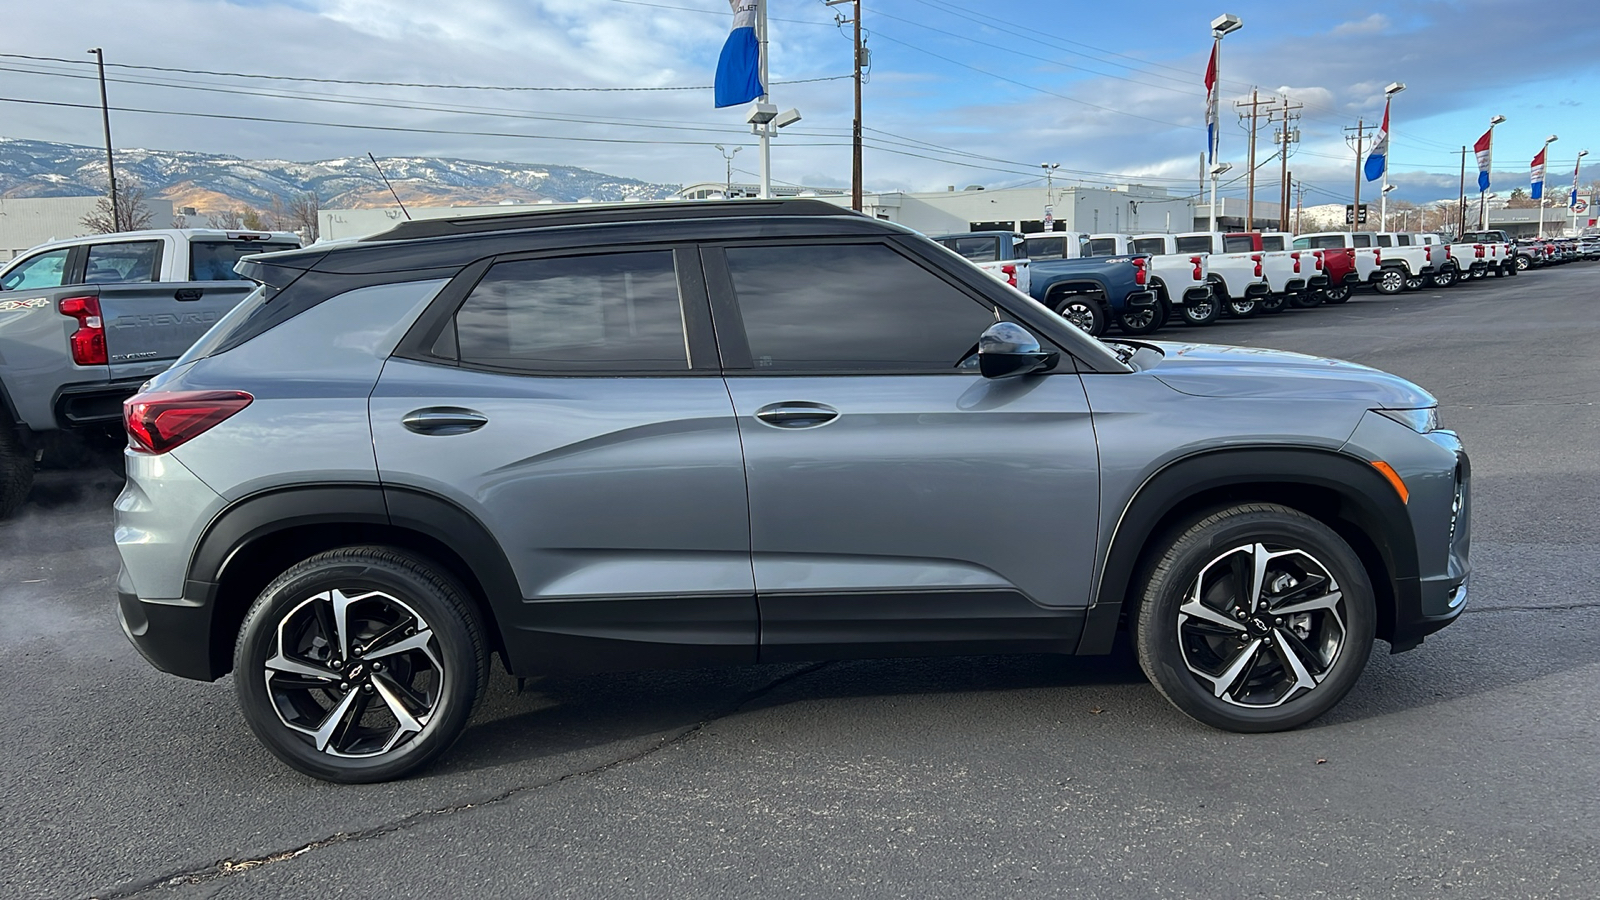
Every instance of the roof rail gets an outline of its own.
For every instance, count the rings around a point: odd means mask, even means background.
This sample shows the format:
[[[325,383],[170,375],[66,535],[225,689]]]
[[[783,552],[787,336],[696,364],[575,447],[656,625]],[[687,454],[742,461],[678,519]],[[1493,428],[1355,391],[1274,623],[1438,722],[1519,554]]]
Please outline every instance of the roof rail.
[[[408,221],[382,232],[362,238],[362,242],[394,241],[489,232],[594,224],[733,217],[862,215],[840,205],[817,199],[797,198],[766,200],[686,201],[647,203],[600,204],[507,213]]]

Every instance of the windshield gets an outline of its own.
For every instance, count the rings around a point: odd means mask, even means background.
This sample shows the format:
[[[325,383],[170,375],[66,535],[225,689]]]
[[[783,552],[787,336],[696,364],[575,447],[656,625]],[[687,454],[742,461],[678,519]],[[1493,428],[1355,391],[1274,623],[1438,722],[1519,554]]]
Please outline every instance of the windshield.
[[[234,241],[220,240],[195,240],[190,245],[191,260],[189,277],[191,281],[241,281],[246,279],[234,272],[234,268],[239,259],[245,256],[278,251],[299,249],[299,243],[288,242]]]

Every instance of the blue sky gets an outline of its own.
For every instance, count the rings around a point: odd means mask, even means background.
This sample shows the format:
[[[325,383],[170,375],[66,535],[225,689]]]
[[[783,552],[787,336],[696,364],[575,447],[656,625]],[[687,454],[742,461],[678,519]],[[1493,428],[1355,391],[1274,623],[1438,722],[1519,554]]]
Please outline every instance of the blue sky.
[[[1306,203],[1348,202],[1356,167],[1341,128],[1381,117],[1383,86],[1396,80],[1409,86],[1394,102],[1391,178],[1398,199],[1426,201],[1455,195],[1461,144],[1471,144],[1497,113],[1495,189],[1526,185],[1528,161],[1551,132],[1551,192],[1568,182],[1577,150],[1593,145],[1600,166],[1600,131],[1595,117],[1600,69],[1600,2],[1525,4],[1492,0],[1394,0],[1386,3],[1192,2],[1092,3],[1075,1],[865,0],[872,66],[866,97],[868,189],[941,189],[949,184],[1002,186],[1039,182],[1038,162],[1057,162],[1066,181],[1144,181],[1194,191],[1204,142],[1202,74],[1210,44],[1207,22],[1221,11],[1240,15],[1246,26],[1224,41],[1222,156],[1243,173],[1246,136],[1230,106],[1253,87],[1306,104],[1289,166],[1308,186]],[[0,52],[83,61],[85,46],[104,45],[109,63],[348,80],[582,88],[691,87],[707,85],[731,17],[726,0],[116,0],[62,0],[10,9]],[[118,145],[304,160],[349,155],[436,155],[576,165],[656,181],[719,180],[724,162],[712,144],[746,144],[735,176],[753,180],[756,152],[736,110],[713,110],[709,90],[476,91],[246,79],[112,67],[113,106],[297,120],[298,124],[114,113]],[[830,80],[773,85],[774,101],[804,113],[774,149],[774,176],[783,182],[846,185],[849,167],[850,83]],[[771,0],[773,81],[798,82],[848,74],[851,44],[821,0]],[[93,105],[99,99],[86,67],[72,63],[0,58],[0,98]],[[100,139],[97,111],[0,102],[0,135],[95,145]],[[1268,133],[1258,149],[1260,198],[1276,199],[1278,174]],[[420,129],[425,133],[330,127],[339,124]]]

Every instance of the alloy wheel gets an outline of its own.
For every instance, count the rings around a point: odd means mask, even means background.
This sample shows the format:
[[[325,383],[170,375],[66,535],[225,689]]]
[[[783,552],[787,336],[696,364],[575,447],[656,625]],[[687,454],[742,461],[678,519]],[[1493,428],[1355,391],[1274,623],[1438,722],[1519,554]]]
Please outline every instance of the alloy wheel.
[[[333,589],[311,596],[290,609],[277,624],[272,655],[265,662],[265,684],[273,707],[283,726],[300,735],[319,752],[344,759],[382,756],[421,732],[431,720],[446,690],[446,671],[432,627],[410,606],[385,591]]]
[[[1272,709],[1315,691],[1335,666],[1346,643],[1346,609],[1343,594],[1326,566],[1305,550],[1255,543],[1234,547],[1202,567],[1178,609],[1177,619],[1180,653],[1189,672],[1216,700],[1247,709]]]

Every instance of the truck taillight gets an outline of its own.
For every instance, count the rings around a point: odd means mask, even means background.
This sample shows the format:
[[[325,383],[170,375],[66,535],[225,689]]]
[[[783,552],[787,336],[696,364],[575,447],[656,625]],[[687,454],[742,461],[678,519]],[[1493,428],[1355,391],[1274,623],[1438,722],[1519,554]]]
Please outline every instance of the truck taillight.
[[[1432,258],[1433,246],[1431,245],[1425,245],[1425,260],[1431,264]]]
[[[1192,276],[1194,281],[1204,281],[1204,274],[1202,266],[1203,257],[1199,255],[1193,255],[1189,260],[1193,267],[1193,271]]]
[[[1485,258],[1485,247],[1481,244],[1474,244],[1475,258]]]
[[[1324,264],[1323,251],[1318,250],[1313,252],[1313,262],[1314,270],[1319,271],[1323,270]]]
[[[1450,245],[1444,245],[1446,259],[1453,259],[1453,251]]]
[[[1356,250],[1353,248],[1345,248],[1345,251],[1348,263],[1352,266],[1355,264],[1356,256]]]
[[[77,320],[78,327],[68,339],[73,362],[80,366],[104,365],[108,363],[107,345],[98,297],[94,296],[65,298],[59,302],[59,313]]]
[[[1001,267],[1001,271],[1006,277],[1006,283],[1013,287],[1017,287],[1019,283],[1017,276],[1017,269],[1015,265],[1005,265]]]
[[[124,424],[130,440],[130,449],[136,452],[151,454],[165,453],[198,436],[250,405],[254,398],[251,394],[241,391],[181,391],[168,393],[137,394],[124,402]]]
[[[1381,248],[1373,247],[1374,259],[1375,262],[1381,262]]]
[[[1261,277],[1263,274],[1263,266],[1262,264],[1263,256],[1260,252],[1251,254],[1251,258],[1255,265],[1254,273],[1255,277]]]
[[[1298,252],[1294,252],[1290,254],[1293,261],[1293,272],[1297,274],[1301,272],[1301,254]]]
[[[1134,258],[1132,262],[1135,268],[1135,283],[1140,286],[1144,286],[1147,282],[1147,272],[1146,268],[1147,260],[1140,258]]]

